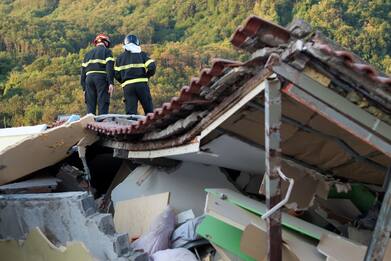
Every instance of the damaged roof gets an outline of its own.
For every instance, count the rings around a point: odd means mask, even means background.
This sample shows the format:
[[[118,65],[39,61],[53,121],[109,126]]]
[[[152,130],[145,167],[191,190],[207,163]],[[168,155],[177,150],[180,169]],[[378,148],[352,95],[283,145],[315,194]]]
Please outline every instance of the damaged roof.
[[[264,147],[264,104],[262,83],[275,72],[282,83],[283,100],[282,136],[282,156],[324,174],[375,184],[382,184],[387,167],[391,165],[391,117],[391,78],[376,70],[358,57],[312,29],[309,25],[301,21],[295,22],[285,28],[252,15],[236,30],[231,39],[232,45],[251,54],[251,58],[246,63],[215,58],[210,69],[203,69],[198,78],[193,78],[189,85],[182,88],[179,95],[144,118],[134,121],[111,118],[89,123],[87,128],[99,134],[105,146],[132,151],[148,151],[175,147],[196,142],[203,137],[203,144],[224,133],[235,137],[255,146]]]

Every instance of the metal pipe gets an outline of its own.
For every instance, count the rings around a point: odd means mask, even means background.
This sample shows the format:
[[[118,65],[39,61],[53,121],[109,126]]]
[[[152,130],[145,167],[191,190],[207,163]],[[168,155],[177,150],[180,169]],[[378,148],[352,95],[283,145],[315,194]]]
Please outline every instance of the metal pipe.
[[[280,93],[281,84],[276,75],[272,74],[266,81],[265,94],[265,151],[266,155],[265,160],[266,165],[265,184],[266,205],[268,210],[272,209],[280,202],[281,196],[281,179],[278,171],[281,167],[280,129],[281,123],[281,91]],[[269,216],[266,220],[268,239],[268,261],[282,261],[282,248],[281,225],[281,212],[278,208],[274,213]]]
[[[266,212],[266,213],[262,215],[262,219],[266,219],[267,218],[285,205],[289,200],[294,184],[294,180],[295,179],[286,177],[284,173],[282,172],[280,168],[277,169],[277,170],[280,176],[284,181],[288,181],[289,182],[289,186],[284,199],[281,201],[271,209]]]

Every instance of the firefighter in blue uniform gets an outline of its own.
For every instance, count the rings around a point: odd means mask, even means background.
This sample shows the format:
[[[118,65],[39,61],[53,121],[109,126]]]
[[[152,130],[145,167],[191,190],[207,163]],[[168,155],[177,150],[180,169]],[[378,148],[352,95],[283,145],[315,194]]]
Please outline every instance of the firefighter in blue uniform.
[[[111,43],[109,37],[104,34],[98,34],[93,42],[96,47],[87,53],[84,58],[81,69],[81,83],[85,95],[85,99],[87,106],[87,112],[90,113],[96,114],[96,108],[98,104],[98,115],[104,114],[108,114],[109,111],[110,97],[114,89],[114,60],[112,52],[109,48]]]
[[[154,75],[156,70],[156,65],[154,60],[150,59],[146,53],[141,50],[139,39],[134,35],[127,35],[124,40],[124,52],[116,59],[115,66],[115,78],[120,82],[123,89],[125,102],[126,114],[130,115],[133,114],[137,114],[138,101],[140,101],[145,114],[153,112],[153,104],[148,83],[150,77]]]

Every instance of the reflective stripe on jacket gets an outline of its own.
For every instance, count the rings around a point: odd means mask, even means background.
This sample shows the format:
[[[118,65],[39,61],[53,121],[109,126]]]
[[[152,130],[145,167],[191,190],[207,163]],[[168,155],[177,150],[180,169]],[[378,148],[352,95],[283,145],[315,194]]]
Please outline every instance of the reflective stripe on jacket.
[[[115,72],[115,78],[120,82],[122,87],[123,87],[129,84],[141,82],[148,82],[149,77],[153,76],[156,70],[156,66],[155,61],[149,58],[145,52],[137,53],[133,53],[129,51],[125,51],[116,59],[115,68],[114,66]]]
[[[81,84],[84,91],[85,87],[85,80],[87,75],[96,74],[106,74],[107,80],[109,84],[114,84],[114,63],[115,59],[113,58],[112,51],[104,46],[99,45],[93,49],[86,54],[83,61],[81,68]]]

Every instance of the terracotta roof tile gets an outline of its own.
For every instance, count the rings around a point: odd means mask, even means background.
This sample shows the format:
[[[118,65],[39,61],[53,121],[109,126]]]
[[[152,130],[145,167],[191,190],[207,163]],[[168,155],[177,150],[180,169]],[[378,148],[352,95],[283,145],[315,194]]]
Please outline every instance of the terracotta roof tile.
[[[153,113],[148,113],[145,118],[132,123],[127,126],[123,126],[110,122],[94,122],[87,125],[87,128],[96,132],[108,135],[129,134],[136,134],[141,133],[154,123],[161,119],[162,119],[174,112],[179,111],[184,104],[209,104],[210,102],[199,96],[201,87],[209,85],[214,77],[221,76],[224,72],[225,69],[234,67],[241,66],[241,62],[234,61],[223,59],[212,59],[212,68],[201,70],[199,78],[192,78],[189,86],[184,86],[180,91],[178,97],[174,97],[168,102],[164,103],[161,107],[154,110]]]

